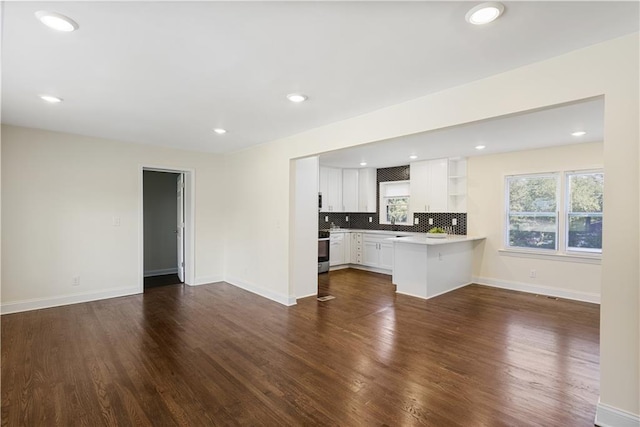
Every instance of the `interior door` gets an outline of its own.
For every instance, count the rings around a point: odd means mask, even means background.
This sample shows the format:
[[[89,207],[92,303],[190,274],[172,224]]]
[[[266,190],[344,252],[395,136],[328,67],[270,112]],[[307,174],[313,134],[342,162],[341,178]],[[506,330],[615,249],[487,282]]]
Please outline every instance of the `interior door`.
[[[185,275],[184,266],[184,189],[184,174],[179,174],[177,181],[177,225],[176,229],[177,243],[177,253],[178,275],[181,282],[184,282]]]

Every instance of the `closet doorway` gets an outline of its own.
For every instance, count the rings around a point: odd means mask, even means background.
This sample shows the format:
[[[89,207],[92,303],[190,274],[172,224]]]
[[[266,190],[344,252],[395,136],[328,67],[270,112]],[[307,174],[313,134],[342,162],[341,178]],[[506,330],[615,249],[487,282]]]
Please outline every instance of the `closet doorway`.
[[[185,284],[186,224],[186,210],[185,171],[160,170],[143,168],[142,176],[143,238],[143,286],[144,290],[159,286]]]

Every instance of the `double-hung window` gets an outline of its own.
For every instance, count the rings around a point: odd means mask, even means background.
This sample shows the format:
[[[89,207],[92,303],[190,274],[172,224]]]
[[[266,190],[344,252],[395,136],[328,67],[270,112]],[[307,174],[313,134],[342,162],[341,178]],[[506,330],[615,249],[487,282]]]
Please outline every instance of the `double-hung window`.
[[[600,171],[579,171],[573,172],[506,176],[506,231],[505,246],[510,249],[520,249],[551,253],[567,253],[600,254],[602,250],[603,192],[604,174]]]
[[[542,174],[538,175],[507,176],[507,247],[528,248],[550,250],[557,250],[558,244],[558,190],[559,182],[557,174]]]

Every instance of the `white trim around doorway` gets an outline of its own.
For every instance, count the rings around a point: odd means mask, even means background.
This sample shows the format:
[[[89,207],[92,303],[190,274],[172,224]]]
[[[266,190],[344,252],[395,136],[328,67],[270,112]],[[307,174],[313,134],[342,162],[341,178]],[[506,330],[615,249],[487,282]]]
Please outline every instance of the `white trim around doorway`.
[[[184,283],[191,286],[196,285],[195,280],[195,173],[195,169],[161,165],[140,164],[139,167],[139,240],[138,238],[139,254],[138,263],[139,279],[137,287],[140,294],[144,292],[144,213],[143,190],[143,179],[144,171],[166,172],[173,173],[184,174],[185,194],[185,253],[184,257],[185,267],[185,279]]]

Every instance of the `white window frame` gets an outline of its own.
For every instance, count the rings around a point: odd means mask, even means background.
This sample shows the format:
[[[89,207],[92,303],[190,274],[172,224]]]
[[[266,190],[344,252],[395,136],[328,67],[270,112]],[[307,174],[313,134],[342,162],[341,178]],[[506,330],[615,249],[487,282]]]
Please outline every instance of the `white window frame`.
[[[386,207],[387,205],[386,200],[392,197],[385,197],[386,191],[384,190],[386,186],[403,184],[406,185],[406,194],[397,195],[392,198],[407,197],[407,217],[406,222],[395,222],[395,225],[412,225],[412,214],[410,210],[410,180],[404,180],[402,181],[385,181],[379,183],[379,224],[391,225],[391,221],[386,220]]]
[[[594,173],[604,173],[603,169],[586,169],[582,170],[558,171],[553,172],[513,174],[504,176],[504,197],[503,201],[505,214],[503,226],[503,248],[498,251],[503,255],[529,257],[545,259],[557,259],[575,262],[600,263],[602,255],[602,250],[577,250],[568,248],[569,216],[569,176]],[[509,188],[508,179],[514,178],[539,177],[552,176],[557,176],[556,200],[558,211],[556,215],[556,250],[529,248],[509,245]]]

